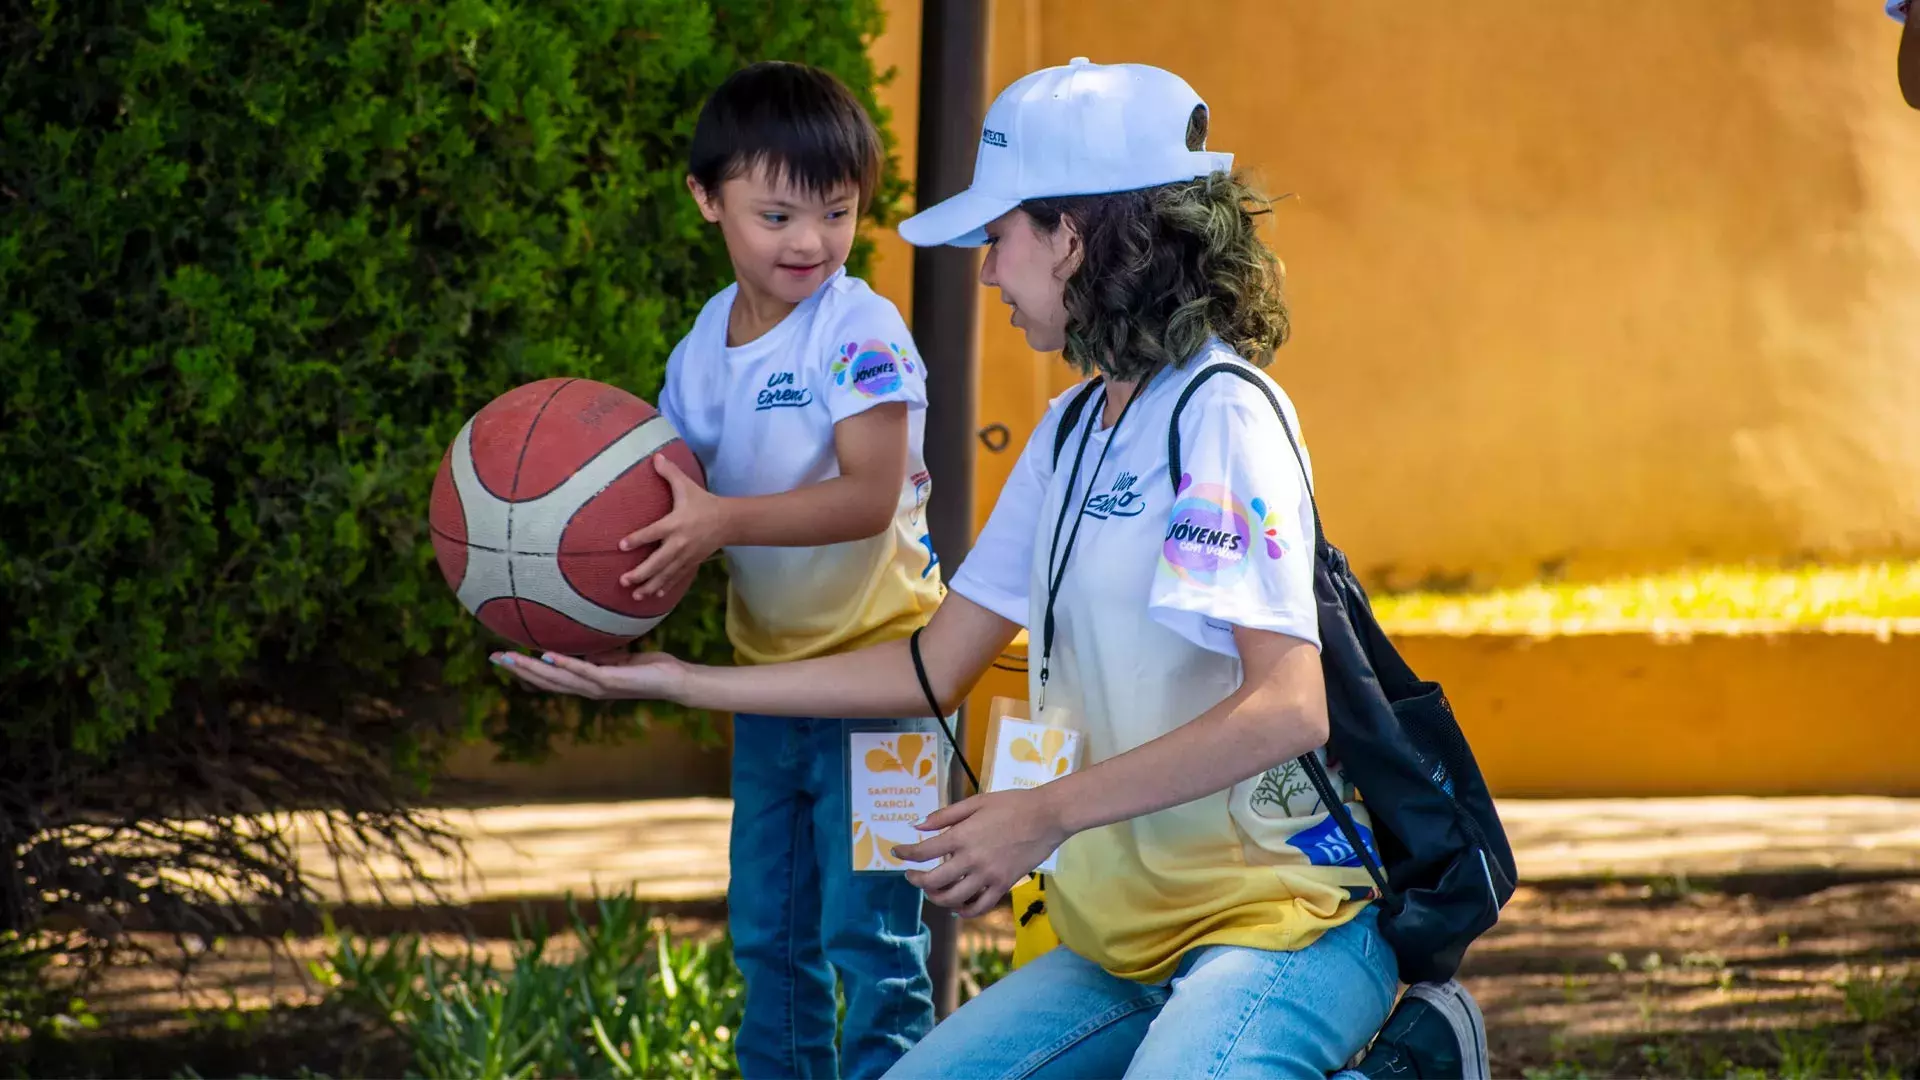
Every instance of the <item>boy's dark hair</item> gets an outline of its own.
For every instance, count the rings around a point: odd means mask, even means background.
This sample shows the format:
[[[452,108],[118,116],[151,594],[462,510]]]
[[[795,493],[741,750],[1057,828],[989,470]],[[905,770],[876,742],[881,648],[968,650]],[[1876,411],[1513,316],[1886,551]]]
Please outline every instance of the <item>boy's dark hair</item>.
[[[1081,372],[1126,381],[1144,378],[1162,367],[1184,364],[1213,336],[1256,365],[1265,366],[1289,336],[1290,320],[1283,293],[1284,268],[1258,234],[1256,218],[1268,211],[1269,202],[1238,173],[1206,177],[1133,192],[1026,200],[1021,206],[1041,232],[1051,234],[1069,219],[1081,237],[1084,259],[1063,287],[1067,321],[1064,357]],[[1202,105],[1190,115],[1186,141],[1190,150],[1205,149],[1209,119]]]
[[[831,74],[811,66],[785,62],[762,62],[746,67],[728,78],[705,102],[697,121],[689,154],[689,174],[701,188],[716,197],[723,182],[764,165],[776,182],[787,182],[811,194],[823,196],[848,182],[857,186],[862,207],[869,202],[883,170],[882,143],[875,125],[849,89]]]

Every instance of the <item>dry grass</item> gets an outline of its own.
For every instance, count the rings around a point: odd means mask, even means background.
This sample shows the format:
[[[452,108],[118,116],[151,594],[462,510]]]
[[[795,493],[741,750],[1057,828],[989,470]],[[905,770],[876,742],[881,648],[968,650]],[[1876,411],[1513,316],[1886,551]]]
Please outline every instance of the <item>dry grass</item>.
[[[1479,593],[1421,591],[1375,596],[1375,611],[1390,633],[1405,634],[1660,632],[1721,632],[1801,630],[1895,633],[1920,632],[1920,561],[1784,569],[1723,567],[1587,583],[1543,584]]]

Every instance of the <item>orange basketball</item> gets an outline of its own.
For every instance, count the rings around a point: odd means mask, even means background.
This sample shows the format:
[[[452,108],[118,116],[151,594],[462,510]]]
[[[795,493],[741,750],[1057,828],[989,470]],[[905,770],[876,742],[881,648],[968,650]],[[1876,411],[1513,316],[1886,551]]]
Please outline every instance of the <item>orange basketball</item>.
[[[657,626],[686,591],[692,576],[673,584],[664,594],[636,601],[618,579],[648,556],[650,549],[620,552],[618,540],[671,511],[672,489],[657,473],[651,457],[662,454],[703,485],[701,465],[664,416],[639,397],[609,385],[582,379],[554,378],[524,385],[495,398],[463,427],[444,456],[431,495],[430,524],[438,565],[463,604],[493,632],[529,648],[581,656],[623,646]]]

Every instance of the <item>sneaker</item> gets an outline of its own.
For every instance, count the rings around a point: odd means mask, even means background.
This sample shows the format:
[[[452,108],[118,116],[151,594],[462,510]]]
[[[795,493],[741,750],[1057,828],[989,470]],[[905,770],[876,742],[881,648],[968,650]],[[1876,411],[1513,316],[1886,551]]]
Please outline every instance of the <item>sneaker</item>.
[[[1472,996],[1458,981],[1414,984],[1407,990],[1355,1070],[1374,1080],[1452,1080],[1489,1080],[1484,1018]]]

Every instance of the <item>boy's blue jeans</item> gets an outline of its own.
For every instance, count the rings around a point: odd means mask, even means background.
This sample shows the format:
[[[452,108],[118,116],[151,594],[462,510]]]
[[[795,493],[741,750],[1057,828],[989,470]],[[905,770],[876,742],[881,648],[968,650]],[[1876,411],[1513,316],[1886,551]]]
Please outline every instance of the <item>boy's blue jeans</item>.
[[[733,813],[727,917],[736,958],[746,984],[745,1014],[735,1043],[744,1078],[878,1077],[934,1027],[934,1007],[926,965],[930,938],[921,916],[923,895],[898,874],[852,874],[846,762],[848,721],[736,715],[732,762]],[[836,970],[846,997],[843,1047],[836,1053]],[[934,731],[931,720],[896,721],[900,731]]]

